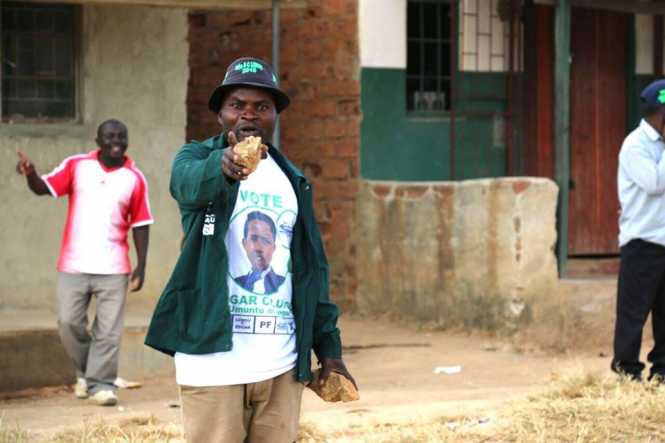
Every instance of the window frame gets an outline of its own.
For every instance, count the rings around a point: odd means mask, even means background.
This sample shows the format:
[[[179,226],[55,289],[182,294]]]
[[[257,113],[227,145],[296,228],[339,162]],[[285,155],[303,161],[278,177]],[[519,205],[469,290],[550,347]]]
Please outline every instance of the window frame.
[[[406,37],[407,62],[405,72],[405,109],[407,116],[412,117],[426,118],[449,117],[454,110],[454,87],[457,65],[458,38],[457,29],[457,5],[452,4],[458,0],[407,0]],[[423,109],[409,108],[409,93],[417,92],[409,90],[409,81],[418,80],[419,86],[417,91],[425,92],[424,83],[428,77],[436,78],[436,93],[445,93],[445,103],[443,109]],[[423,4],[447,5],[449,18],[448,27],[449,32],[448,36],[442,36],[441,13],[437,17],[436,38],[424,38],[424,31],[425,25]],[[435,43],[437,48],[436,73],[432,77],[425,74],[425,43]],[[421,8],[419,14],[418,20],[420,28],[418,37],[410,37],[408,8],[411,3],[419,4]],[[416,42],[419,46],[419,74],[409,74],[409,45]],[[444,60],[441,56],[441,49],[444,44],[448,45],[449,68],[448,72],[443,71]],[[442,87],[448,81],[448,88]]]
[[[26,117],[19,120],[13,120],[8,116],[5,115],[5,110],[3,106],[4,96],[3,98],[4,69],[0,64],[0,126],[21,128],[30,127],[33,125],[47,126],[78,125],[82,123],[82,103],[81,99],[82,93],[81,58],[83,31],[83,20],[82,5],[67,3],[51,3],[45,4],[24,2],[31,7],[48,6],[64,6],[71,8],[72,16],[72,26],[71,30],[72,42],[72,56],[73,102],[74,109],[73,116],[69,117]],[[3,54],[4,37],[3,20],[3,6],[0,1],[0,54]]]

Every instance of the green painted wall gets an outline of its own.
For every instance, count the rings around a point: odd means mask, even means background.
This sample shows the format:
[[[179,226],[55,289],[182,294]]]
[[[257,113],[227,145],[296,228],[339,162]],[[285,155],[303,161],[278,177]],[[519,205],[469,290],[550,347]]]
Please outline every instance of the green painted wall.
[[[457,108],[458,117],[456,127],[455,179],[466,179],[486,177],[497,177],[506,175],[506,150],[503,133],[504,123],[502,115],[505,111],[506,103],[505,99],[506,95],[505,76],[501,74],[491,73],[472,73],[467,72],[460,74],[458,91]]]
[[[361,174],[363,178],[377,180],[416,181],[451,180],[450,153],[450,117],[445,112],[439,115],[407,114],[405,99],[405,71],[401,69],[363,68],[361,75],[361,102],[363,117],[361,128]],[[474,74],[464,73],[460,79],[458,108],[460,112],[456,120],[455,179],[490,177],[505,175],[505,151],[500,134],[501,120],[496,115],[504,110],[505,102],[502,97],[505,91],[504,78],[501,74]]]
[[[406,117],[405,69],[386,69],[364,68],[361,74],[361,104],[363,116],[361,127],[361,176],[366,179],[385,180],[449,180],[449,120],[446,116],[434,117]]]

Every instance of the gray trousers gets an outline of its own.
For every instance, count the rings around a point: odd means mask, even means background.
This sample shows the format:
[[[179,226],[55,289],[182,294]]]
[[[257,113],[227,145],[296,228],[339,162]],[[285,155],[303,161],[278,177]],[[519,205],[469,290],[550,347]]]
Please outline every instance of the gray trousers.
[[[128,274],[101,275],[97,274],[76,274],[59,272],[57,288],[58,322],[59,335],[65,350],[74,363],[78,377],[84,377],[88,385],[88,389],[91,394],[104,390],[115,389],[113,384],[118,372],[119,349],[124,323],[124,313],[128,284]],[[89,333],[88,329],[88,307],[93,296],[96,296],[96,314]]]

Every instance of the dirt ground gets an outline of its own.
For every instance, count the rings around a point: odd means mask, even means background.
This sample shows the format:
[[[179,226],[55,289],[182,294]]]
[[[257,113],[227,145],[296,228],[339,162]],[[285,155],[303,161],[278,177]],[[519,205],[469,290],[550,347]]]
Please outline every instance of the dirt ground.
[[[541,387],[552,374],[578,370],[595,371],[603,374],[609,372],[609,349],[600,349],[576,355],[540,355],[536,353],[518,353],[507,343],[481,336],[435,331],[421,331],[416,328],[381,320],[343,316],[340,322],[345,349],[344,359],[360,388],[361,399],[353,403],[326,404],[307,389],[305,394],[301,422],[323,433],[366,424],[407,422],[437,416],[450,416],[478,411],[487,416],[506,402],[526,395]],[[0,416],[5,425],[17,425],[24,431],[50,434],[83,422],[101,419],[107,422],[119,421],[138,414],[155,416],[162,423],[181,423],[177,389],[173,378],[140,380],[144,385],[140,389],[120,391],[120,404],[115,407],[99,407],[74,398],[71,386],[44,390],[34,395],[0,402]]]

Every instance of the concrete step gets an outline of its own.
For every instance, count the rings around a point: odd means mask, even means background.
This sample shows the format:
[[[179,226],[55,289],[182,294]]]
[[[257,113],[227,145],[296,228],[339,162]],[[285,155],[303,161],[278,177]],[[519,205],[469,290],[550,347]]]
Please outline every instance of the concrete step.
[[[611,277],[615,278],[618,274],[620,262],[620,258],[618,257],[611,257],[599,258],[595,257],[585,258],[581,258],[575,257],[569,258],[567,266],[566,277],[571,279],[582,278],[607,278]]]
[[[559,296],[564,300],[566,300],[574,305],[583,312],[597,312],[601,311],[609,304],[614,304],[615,302],[617,287],[617,277],[606,276],[608,277],[582,278],[564,278],[559,281]]]
[[[588,349],[611,350],[615,318],[617,282],[616,277],[599,277],[597,278],[568,278],[560,280],[559,293],[564,321],[563,326],[563,339],[569,342],[570,348],[575,349]]]
[[[614,327],[616,291],[616,278],[568,278],[559,280],[556,289],[540,298],[532,307],[534,320],[518,331],[514,339],[515,343],[519,348],[543,350],[550,352],[590,352],[596,355],[611,353]]]
[[[17,309],[5,309],[0,311],[0,393],[14,392],[25,389],[71,384],[75,382],[75,371],[60,342],[56,325],[56,317],[54,312]],[[172,358],[146,347],[143,343],[150,316],[148,312],[128,312],[125,321],[120,356],[119,375],[126,379],[143,380],[153,376],[164,376],[174,374]]]

